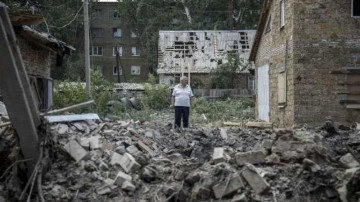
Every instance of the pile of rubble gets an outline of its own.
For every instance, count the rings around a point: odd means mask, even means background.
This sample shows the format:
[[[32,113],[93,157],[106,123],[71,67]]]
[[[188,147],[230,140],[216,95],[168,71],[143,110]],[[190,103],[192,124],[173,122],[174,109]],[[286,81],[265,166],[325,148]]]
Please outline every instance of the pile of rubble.
[[[273,130],[249,129],[235,127],[208,129],[192,129],[178,132],[173,130],[170,124],[145,123],[120,121],[114,122],[105,122],[84,121],[72,123],[52,125],[46,142],[50,152],[51,162],[47,164],[47,170],[42,179],[42,188],[43,196],[46,201],[129,201],[149,202],[172,201],[225,201],[234,202],[257,201],[329,201],[358,202],[360,198],[360,165],[358,161],[360,152],[360,137],[356,128],[342,126],[338,127],[304,128],[293,130],[277,129]]]

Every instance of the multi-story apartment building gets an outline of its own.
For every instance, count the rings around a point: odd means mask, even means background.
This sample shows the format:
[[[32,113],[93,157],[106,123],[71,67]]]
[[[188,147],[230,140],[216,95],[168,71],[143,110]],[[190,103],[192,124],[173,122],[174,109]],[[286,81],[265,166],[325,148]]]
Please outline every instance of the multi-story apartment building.
[[[116,0],[100,0],[92,3],[90,14],[91,18],[90,23],[90,44],[91,66],[99,69],[107,80],[118,82],[118,76],[116,56],[116,46],[118,49],[120,58],[118,62],[120,69],[120,82],[141,82],[147,79],[149,71],[143,58],[143,54],[140,50],[140,43],[139,38],[133,30],[120,20],[118,11],[116,9],[119,2]]]

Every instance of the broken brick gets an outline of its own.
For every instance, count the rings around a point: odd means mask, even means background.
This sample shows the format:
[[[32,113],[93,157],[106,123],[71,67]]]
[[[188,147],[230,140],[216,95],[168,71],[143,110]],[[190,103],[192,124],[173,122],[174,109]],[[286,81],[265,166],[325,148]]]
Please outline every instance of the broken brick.
[[[129,175],[121,171],[119,171],[114,181],[115,181],[115,184],[119,186],[122,186],[125,181],[131,181],[132,179],[133,178]]]
[[[251,151],[249,152],[242,152],[238,153],[235,155],[236,163],[241,166],[245,165],[247,163],[253,164],[264,163],[265,161],[265,154],[261,151]]]
[[[214,163],[219,163],[225,161],[224,150],[224,148],[220,147],[215,147],[214,150],[213,154],[212,159]]]
[[[213,191],[216,198],[218,199],[231,194],[235,192],[237,190],[243,187],[244,187],[244,185],[239,175],[235,175],[231,176],[230,174],[227,179],[214,186],[213,187]]]
[[[79,145],[77,141],[73,140],[69,141],[63,148],[78,162],[84,158],[87,154],[87,152],[84,148]]]
[[[120,161],[120,165],[124,170],[125,172],[129,173],[130,171],[134,171],[139,169],[141,166],[140,164],[136,162],[135,158],[130,154],[129,153],[125,153],[122,157]]]
[[[270,187],[266,180],[261,177],[254,166],[250,164],[246,164],[245,168],[244,169],[241,174],[243,174],[242,175],[251,187],[257,194],[260,194],[269,189]]]

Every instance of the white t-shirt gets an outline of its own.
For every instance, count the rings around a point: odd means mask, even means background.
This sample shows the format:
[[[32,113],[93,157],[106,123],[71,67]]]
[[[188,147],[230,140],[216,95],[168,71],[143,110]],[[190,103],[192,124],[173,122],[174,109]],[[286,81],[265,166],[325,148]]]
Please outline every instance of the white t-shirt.
[[[189,85],[186,85],[186,87],[182,87],[182,86],[183,85],[179,84],[174,87],[172,95],[173,96],[175,97],[175,106],[181,106],[190,107],[190,99],[193,95],[193,93]]]

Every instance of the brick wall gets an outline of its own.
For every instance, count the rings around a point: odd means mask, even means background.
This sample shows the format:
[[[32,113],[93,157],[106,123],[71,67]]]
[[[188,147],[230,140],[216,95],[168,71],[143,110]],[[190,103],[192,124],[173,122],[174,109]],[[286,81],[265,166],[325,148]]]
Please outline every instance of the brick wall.
[[[294,62],[296,79],[293,81],[296,88],[294,96],[295,102],[295,122],[298,124],[306,123],[319,124],[323,123],[326,117],[331,117],[338,122],[348,122],[359,121],[359,111],[346,109],[345,105],[340,104],[340,99],[343,97],[337,93],[347,90],[345,85],[338,85],[338,81],[342,79],[344,75],[329,74],[331,71],[340,70],[344,67],[348,67],[352,65],[352,60],[353,56],[360,55],[360,18],[351,18],[351,1],[328,1],[322,0],[312,3],[309,1],[303,0],[294,2],[294,10],[296,17],[294,29]]]
[[[293,1],[289,0],[285,2],[285,26],[281,28],[280,25],[280,1],[273,1],[270,10],[271,17],[270,26],[270,30],[264,32],[260,44],[255,63],[256,67],[260,67],[264,65],[269,65],[269,77],[270,81],[269,85],[270,97],[270,121],[274,123],[278,127],[292,127],[294,120],[294,101],[293,97],[294,91],[293,79],[294,72],[292,63],[293,59],[292,55],[293,51],[293,22],[292,15],[293,11],[292,6]],[[287,88],[286,93],[287,101],[284,108],[279,108],[278,101],[278,77],[280,72],[286,72],[287,80]],[[256,84],[258,78],[256,74]],[[256,109],[257,113],[258,109]]]
[[[51,62],[53,58],[56,54],[48,50],[33,44],[21,38],[18,38],[18,39],[20,50],[26,70],[29,75],[32,75],[46,78],[50,78],[50,70]]]

